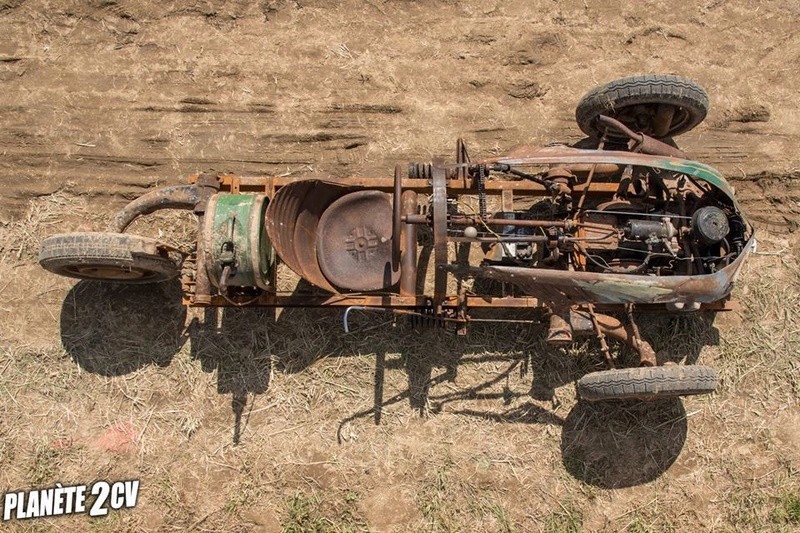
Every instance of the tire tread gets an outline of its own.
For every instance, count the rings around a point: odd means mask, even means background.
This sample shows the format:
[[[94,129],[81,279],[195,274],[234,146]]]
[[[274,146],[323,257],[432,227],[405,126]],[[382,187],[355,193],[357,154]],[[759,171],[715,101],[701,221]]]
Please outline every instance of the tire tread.
[[[154,240],[130,234],[106,233],[92,233],[86,232],[54,235],[43,240],[40,245],[39,262],[42,267],[51,272],[65,276],[82,278],[66,270],[70,267],[97,263],[105,266],[123,269],[135,268],[150,271],[154,277],[141,280],[108,280],[131,283],[150,283],[169,280],[177,276],[179,272],[176,264],[171,258],[146,252],[147,247],[152,247]]]
[[[672,136],[688,131],[704,120],[708,112],[709,100],[706,91],[693,81],[675,75],[656,75],[648,74],[619,79],[597,87],[585,94],[576,107],[576,120],[581,130],[591,137],[598,137],[599,133],[594,122],[599,114],[611,111],[616,107],[636,104],[656,100],[681,106],[691,110],[694,119],[685,128],[671,133]]]
[[[713,368],[697,365],[644,367],[611,370],[589,373],[578,380],[577,387],[579,396],[583,399],[591,401],[618,399],[670,397],[711,393],[715,390],[718,382],[718,374]]]

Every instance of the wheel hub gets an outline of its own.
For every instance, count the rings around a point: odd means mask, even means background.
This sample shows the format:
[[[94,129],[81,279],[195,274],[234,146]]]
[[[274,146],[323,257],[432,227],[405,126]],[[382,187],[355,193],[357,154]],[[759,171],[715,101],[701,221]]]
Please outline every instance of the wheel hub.
[[[144,280],[153,277],[153,273],[146,270],[135,268],[127,268],[104,265],[76,265],[67,267],[64,269],[77,277],[101,280]]]

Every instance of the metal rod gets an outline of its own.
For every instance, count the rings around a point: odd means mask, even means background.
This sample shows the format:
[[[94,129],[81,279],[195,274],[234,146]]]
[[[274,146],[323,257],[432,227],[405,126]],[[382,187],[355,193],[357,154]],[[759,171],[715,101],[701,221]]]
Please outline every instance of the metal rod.
[[[498,242],[511,243],[544,242],[548,242],[549,238],[545,236],[538,235],[536,236],[501,236],[497,237],[493,236],[489,237],[483,236],[473,237],[453,236],[448,238],[449,242],[460,242],[494,243]]]
[[[344,333],[350,333],[349,326],[349,315],[351,311],[356,310],[365,310],[369,308],[362,306],[350,306],[345,309],[343,317],[343,325]]]
[[[575,214],[576,218],[581,210],[590,187],[597,167],[597,163],[594,163],[591,168],[588,175],[586,183],[578,202],[577,207]],[[597,150],[602,150],[604,146],[605,142],[605,136],[600,139]]]
[[[671,214],[661,213],[643,213],[628,211],[618,211],[596,210],[587,210],[583,213],[593,213],[610,214],[630,216],[637,216],[659,218],[668,218],[687,219],[691,219],[692,217]]]
[[[400,294],[403,296],[413,296],[416,291],[417,275],[417,226],[410,223],[403,224],[402,232],[404,243],[404,249],[401,255],[400,262]],[[402,204],[403,212],[409,215],[417,212],[417,193],[413,191],[407,190],[402,193]]]
[[[526,220],[522,220],[495,218],[485,219],[484,223],[492,225],[530,227],[555,227],[570,228],[576,224],[571,221]],[[480,220],[476,217],[464,216],[450,216],[448,222],[452,225],[473,225],[480,224]]]

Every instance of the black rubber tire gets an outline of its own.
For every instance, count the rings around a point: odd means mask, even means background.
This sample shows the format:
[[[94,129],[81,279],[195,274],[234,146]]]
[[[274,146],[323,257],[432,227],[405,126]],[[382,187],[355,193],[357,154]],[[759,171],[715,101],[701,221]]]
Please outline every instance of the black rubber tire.
[[[711,393],[717,388],[718,374],[713,368],[694,365],[670,365],[668,366],[642,367],[610,370],[590,373],[578,380],[577,385],[578,394],[582,400],[593,401],[632,399],[654,399]]]
[[[707,93],[700,85],[688,79],[672,75],[640,75],[615,80],[591,90],[579,101],[576,110],[576,120],[581,130],[590,137],[599,139],[604,131],[598,128],[597,117],[602,114],[619,120],[635,131],[644,133],[657,138],[670,138],[689,131],[702,122],[707,115],[709,104]],[[630,115],[634,110],[654,113],[659,103],[677,107],[667,134],[656,135],[649,123],[643,123]],[[621,139],[621,134],[609,130],[609,137],[613,139]]]
[[[117,233],[73,233],[55,235],[44,239],[40,246],[39,263],[45,269],[59,275],[80,279],[142,284],[166,281],[174,278],[180,273],[177,264],[167,256],[147,251],[155,251],[155,240],[140,236]]]

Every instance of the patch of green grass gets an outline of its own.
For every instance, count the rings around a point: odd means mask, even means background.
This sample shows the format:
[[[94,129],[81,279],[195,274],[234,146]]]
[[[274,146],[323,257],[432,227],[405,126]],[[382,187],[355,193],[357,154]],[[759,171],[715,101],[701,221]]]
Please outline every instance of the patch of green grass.
[[[452,460],[448,457],[436,470],[433,479],[428,481],[420,492],[417,499],[419,508],[429,525],[432,531],[455,531],[459,529],[460,520],[458,518],[458,513],[451,512],[450,508],[451,500],[447,497],[450,486],[448,471],[452,464]]]
[[[321,515],[319,507],[319,503],[315,498],[308,496],[303,493],[298,493],[288,499],[286,504],[288,515],[283,524],[283,533],[321,532],[330,531],[329,522]]]
[[[282,524],[282,532],[287,533],[354,533],[368,530],[366,523],[358,514],[356,506],[359,496],[355,491],[347,491],[343,496],[332,501],[322,501],[315,495],[309,495],[299,491],[286,500],[287,515]]]
[[[559,503],[559,508],[553,511],[545,518],[544,525],[544,531],[548,533],[580,533],[583,520],[583,511],[573,502],[569,500],[563,503]]]
[[[750,491],[734,493],[726,498],[726,512],[729,523],[742,527],[747,527],[755,529],[760,529],[763,523],[763,519],[760,513],[765,507],[766,503],[766,499],[764,495],[760,493]]]
[[[53,448],[45,444],[37,446],[34,456],[30,480],[32,487],[42,487],[54,482],[59,470],[61,455],[60,451]]]
[[[506,511],[500,504],[493,502],[488,502],[486,508],[494,517],[497,525],[497,531],[504,533],[512,533],[515,531],[512,522],[508,516]]]
[[[780,524],[789,524],[800,525],[800,494],[796,493],[787,493],[782,496],[777,506],[772,511],[770,515],[772,522]]]
[[[252,479],[248,477],[244,477],[231,492],[223,508],[224,511],[229,514],[235,514],[244,508],[248,507],[253,504],[258,497],[263,493],[263,488]]]
[[[669,522],[664,520],[665,516],[660,513],[656,516],[650,516],[638,515],[634,517],[624,530],[630,533],[650,533],[673,532],[680,531],[676,526]]]
[[[454,464],[450,456],[445,456],[431,477],[424,481],[417,497],[417,505],[427,523],[429,531],[442,532],[464,531],[469,529],[469,524],[482,523],[490,530],[505,533],[511,533],[515,531],[513,520],[492,491],[481,491],[457,476],[453,471]]]

